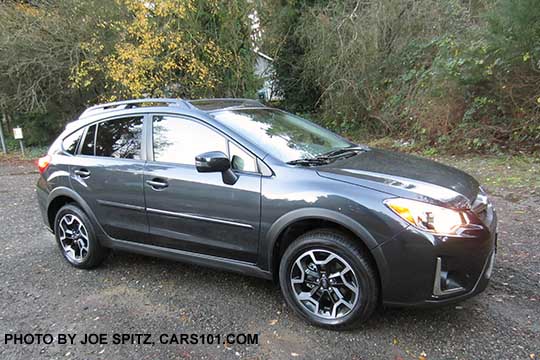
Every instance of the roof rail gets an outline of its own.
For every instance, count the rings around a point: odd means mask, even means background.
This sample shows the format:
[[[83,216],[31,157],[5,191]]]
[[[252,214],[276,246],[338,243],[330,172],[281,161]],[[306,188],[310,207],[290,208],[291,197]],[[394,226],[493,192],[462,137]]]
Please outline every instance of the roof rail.
[[[259,101],[254,99],[236,98],[211,98],[207,99],[201,99],[189,100],[190,104],[203,111],[208,111],[221,110],[233,108],[244,107],[264,107],[266,106]]]
[[[186,109],[195,109],[195,107],[187,101],[179,98],[175,99],[171,98],[145,98],[141,99],[137,99],[121,101],[114,102],[96,105],[88,108],[79,116],[79,119],[87,117],[95,114],[100,112],[118,110],[123,109],[127,109],[135,107],[139,107],[143,104],[154,103],[164,103],[168,106],[178,107]]]

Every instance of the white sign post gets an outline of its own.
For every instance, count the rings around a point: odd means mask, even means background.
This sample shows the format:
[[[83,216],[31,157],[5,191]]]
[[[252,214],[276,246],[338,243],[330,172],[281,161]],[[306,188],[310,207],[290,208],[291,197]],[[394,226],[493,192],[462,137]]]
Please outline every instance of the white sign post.
[[[3,125],[6,121],[6,114],[3,110],[2,112],[2,119],[0,119],[0,140],[4,154],[7,154],[7,149],[3,131]]]
[[[5,141],[3,133],[3,124],[1,120],[0,121],[0,141],[2,148],[4,154],[7,154],[7,149],[5,143]]]
[[[21,149],[22,156],[24,157],[25,155],[24,151],[23,138],[23,133],[22,128],[18,127],[14,128],[13,129],[14,139],[19,140]]]

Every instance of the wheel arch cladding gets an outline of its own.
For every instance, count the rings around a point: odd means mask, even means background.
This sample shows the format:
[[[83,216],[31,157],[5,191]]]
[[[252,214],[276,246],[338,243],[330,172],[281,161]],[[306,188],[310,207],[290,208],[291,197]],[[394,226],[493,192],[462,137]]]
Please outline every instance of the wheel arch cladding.
[[[69,203],[79,206],[84,213],[88,216],[93,225],[100,241],[104,238],[98,235],[104,234],[102,229],[94,214],[84,199],[73,190],[66,187],[57,187],[49,195],[49,199],[47,209],[47,214],[49,223],[54,233],[54,222],[57,212],[65,205]]]
[[[287,247],[300,235],[316,229],[331,229],[340,231],[347,234],[358,241],[364,249],[366,254],[370,259],[378,274],[379,282],[381,282],[381,269],[386,262],[379,251],[371,251],[379,245],[373,237],[362,225],[346,216],[331,210],[321,209],[316,208],[314,209],[303,209],[294,211],[284,215],[274,223],[268,232],[267,238],[270,244],[268,253],[268,265],[273,275],[274,280],[278,280],[279,268],[280,259]]]
[[[54,223],[56,216],[56,215],[61,208],[65,205],[71,203],[75,203],[75,200],[71,197],[64,195],[60,195],[52,199],[52,200],[49,204],[47,210],[47,216],[49,225],[53,232],[54,234],[55,228]]]

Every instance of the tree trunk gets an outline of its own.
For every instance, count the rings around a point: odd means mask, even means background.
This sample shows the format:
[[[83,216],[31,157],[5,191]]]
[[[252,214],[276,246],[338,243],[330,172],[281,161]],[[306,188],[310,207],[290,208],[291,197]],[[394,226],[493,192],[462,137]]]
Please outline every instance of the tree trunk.
[[[10,115],[6,115],[5,119],[6,119],[7,132],[10,133],[12,132],[11,117]]]

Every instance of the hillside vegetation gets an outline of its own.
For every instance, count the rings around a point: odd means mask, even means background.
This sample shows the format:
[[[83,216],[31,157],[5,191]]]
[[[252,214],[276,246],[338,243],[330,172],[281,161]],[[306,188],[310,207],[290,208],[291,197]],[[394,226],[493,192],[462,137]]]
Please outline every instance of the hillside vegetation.
[[[115,0],[111,1],[91,0],[23,1],[8,0],[0,2],[0,121],[6,135],[17,125],[24,126],[26,145],[47,145],[67,122],[77,116],[86,106],[109,100],[155,96],[194,98],[209,97],[255,97],[263,82],[254,75],[255,48],[273,57],[274,77],[280,99],[275,105],[309,117],[355,140],[433,155],[440,153],[538,153],[540,149],[540,3],[536,0],[223,0]]]
[[[264,33],[263,47],[276,61],[275,77],[283,96],[280,106],[299,112],[307,113],[325,125],[354,138],[371,141],[381,138],[391,138],[394,145],[403,148],[458,152],[537,152],[540,148],[540,3],[536,0],[461,1],[457,0],[343,0],[331,1],[299,0],[279,1],[266,2],[260,9]]]

